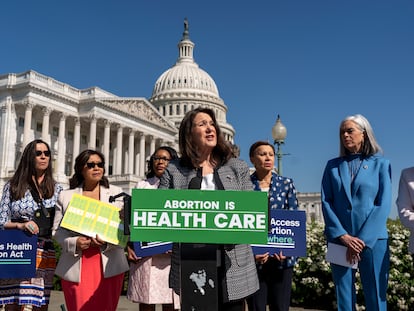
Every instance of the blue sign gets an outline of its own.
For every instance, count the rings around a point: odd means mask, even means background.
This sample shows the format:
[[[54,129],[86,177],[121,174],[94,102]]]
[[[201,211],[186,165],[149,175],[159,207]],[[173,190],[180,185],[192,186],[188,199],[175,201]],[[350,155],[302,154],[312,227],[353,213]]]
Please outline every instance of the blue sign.
[[[268,241],[267,245],[255,244],[251,244],[254,254],[263,254],[269,252],[269,254],[281,253],[285,256],[305,257],[307,253],[306,248],[306,212],[297,210],[270,209],[270,215]]]
[[[7,229],[3,230],[0,230],[0,279],[15,278],[29,278],[35,276],[36,268],[37,237],[37,235],[29,235],[25,232],[17,229]]]
[[[162,254],[172,250],[172,242],[134,242],[133,245],[135,253],[138,257],[145,257],[154,255],[158,254]]]

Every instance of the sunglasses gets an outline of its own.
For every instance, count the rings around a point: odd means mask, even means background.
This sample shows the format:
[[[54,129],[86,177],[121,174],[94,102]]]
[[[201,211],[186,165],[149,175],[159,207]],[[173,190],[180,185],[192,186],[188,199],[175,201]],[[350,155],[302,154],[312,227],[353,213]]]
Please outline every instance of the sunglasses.
[[[36,157],[40,157],[42,154],[46,157],[50,157],[51,154],[50,151],[47,150],[45,151],[36,150],[35,153]]]
[[[105,163],[103,162],[87,162],[86,165],[88,169],[92,169],[96,167],[94,166],[98,166],[100,168],[104,168]]]

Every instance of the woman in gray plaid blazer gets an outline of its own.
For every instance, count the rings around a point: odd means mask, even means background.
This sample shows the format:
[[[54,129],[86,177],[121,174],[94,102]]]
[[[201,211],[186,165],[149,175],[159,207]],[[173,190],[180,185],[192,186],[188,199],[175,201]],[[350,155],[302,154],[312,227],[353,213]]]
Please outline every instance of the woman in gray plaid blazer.
[[[159,188],[172,189],[232,190],[253,191],[253,185],[250,179],[248,164],[239,159],[233,157],[229,144],[225,141],[217,124],[213,110],[206,108],[196,108],[186,114],[181,123],[179,131],[179,148],[182,158],[170,162],[160,181]],[[244,299],[257,291],[259,287],[257,273],[254,261],[254,257],[250,245],[244,244],[237,244],[233,245],[219,245],[222,261],[218,271],[222,271],[219,282],[219,298],[219,310],[233,311],[244,311]],[[170,277],[170,286],[180,295],[180,244],[174,243],[173,250]]]

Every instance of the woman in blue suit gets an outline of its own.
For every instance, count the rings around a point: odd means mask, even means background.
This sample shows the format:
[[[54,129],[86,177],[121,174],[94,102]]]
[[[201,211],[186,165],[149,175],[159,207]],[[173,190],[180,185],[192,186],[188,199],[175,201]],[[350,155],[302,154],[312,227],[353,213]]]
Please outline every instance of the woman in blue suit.
[[[328,161],[323,175],[321,196],[323,213],[325,222],[325,233],[328,242],[344,245],[347,249],[346,258],[349,263],[358,263],[367,311],[387,310],[386,295],[388,281],[389,261],[388,235],[386,223],[391,207],[391,169],[390,162],[381,155],[381,149],[374,136],[373,130],[367,119],[360,114],[345,118],[340,125],[340,156]],[[347,311],[356,310],[355,269],[331,263],[331,268],[336,290],[337,303],[339,311]]]

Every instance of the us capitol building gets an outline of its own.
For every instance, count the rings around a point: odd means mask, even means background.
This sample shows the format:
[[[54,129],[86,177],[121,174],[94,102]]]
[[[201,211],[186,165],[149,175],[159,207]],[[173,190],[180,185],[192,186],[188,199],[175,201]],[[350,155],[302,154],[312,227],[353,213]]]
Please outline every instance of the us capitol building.
[[[125,192],[130,192],[137,182],[145,177],[147,159],[160,145],[168,145],[178,149],[178,127],[186,112],[200,106],[210,108],[215,111],[216,117],[226,139],[234,144],[235,129],[226,120],[227,107],[219,95],[217,85],[208,73],[201,69],[193,59],[194,43],[190,40],[188,23],[185,19],[183,36],[178,45],[179,55],[175,65],[162,73],[155,83],[151,97],[147,99],[142,97],[120,97],[97,87],[78,89],[32,70],[21,73],[0,74],[0,188],[13,175],[25,146],[34,139],[39,138],[49,143],[52,151],[54,175],[57,181],[67,187],[69,178],[73,173],[73,167],[76,156],[82,151],[87,148],[100,150],[106,157],[105,169],[111,183],[122,187]],[[300,208],[307,211],[308,220],[322,221],[320,193],[298,193]]]

